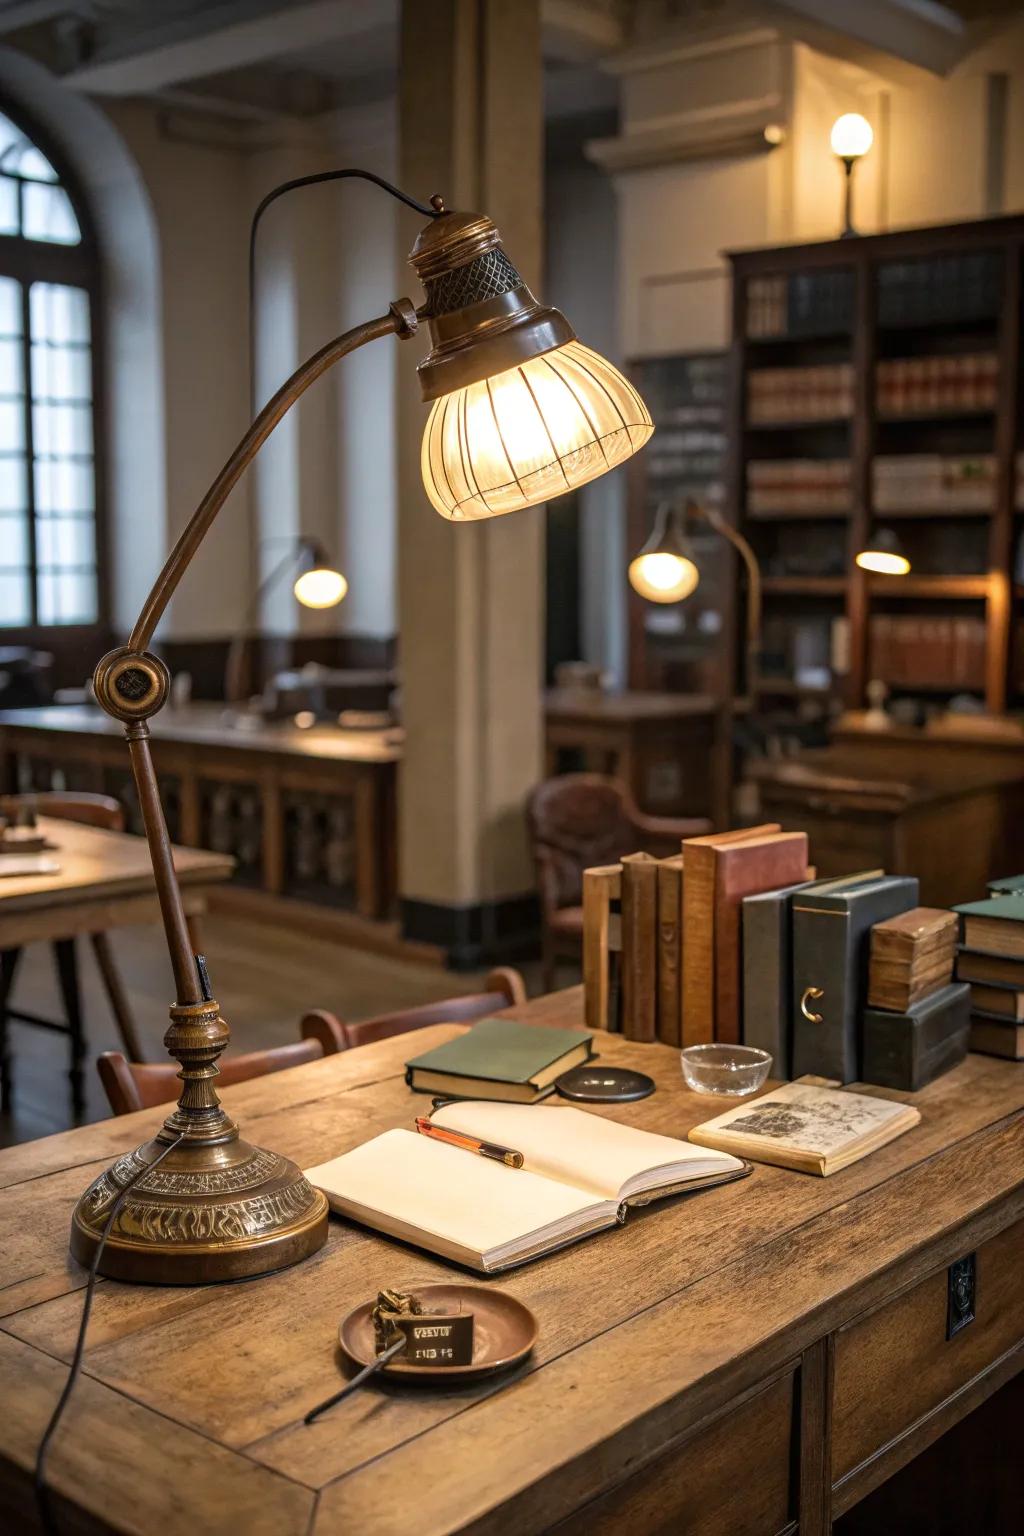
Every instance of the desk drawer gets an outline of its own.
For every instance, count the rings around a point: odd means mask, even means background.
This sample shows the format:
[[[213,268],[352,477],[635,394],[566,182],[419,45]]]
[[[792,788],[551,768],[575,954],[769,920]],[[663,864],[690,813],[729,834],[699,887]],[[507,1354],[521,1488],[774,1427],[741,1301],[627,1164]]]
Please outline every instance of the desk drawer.
[[[983,1372],[1024,1337],[1024,1220],[979,1247],[976,1259],[975,1318],[947,1341],[948,1273],[946,1268],[838,1333],[835,1344],[832,1432],[832,1482],[837,1482],[942,1404],[962,1386]]]
[[[793,1375],[774,1381],[719,1417],[715,1421],[552,1529],[551,1536],[667,1536],[772,1536],[790,1522],[790,1453],[794,1399]]]

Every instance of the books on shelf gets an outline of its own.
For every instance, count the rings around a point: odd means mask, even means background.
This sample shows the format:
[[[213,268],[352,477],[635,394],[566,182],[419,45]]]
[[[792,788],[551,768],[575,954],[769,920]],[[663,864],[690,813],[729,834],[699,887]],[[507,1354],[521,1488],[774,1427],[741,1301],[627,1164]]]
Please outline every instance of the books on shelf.
[[[813,366],[751,369],[747,375],[747,420],[752,425],[784,425],[788,423],[848,419],[853,413],[854,370],[852,363],[831,363]]]
[[[746,335],[752,339],[823,336],[849,331],[853,316],[853,273],[848,269],[825,269],[789,274],[771,274],[749,278],[746,287]]]
[[[1001,300],[1003,264],[1001,253],[994,251],[945,254],[880,263],[877,276],[878,323],[882,326],[908,326],[977,321],[996,318]]]
[[[845,513],[851,509],[851,467],[849,459],[785,459],[777,460],[753,459],[747,463],[747,511],[750,516],[804,512]]]
[[[844,1092],[796,1082],[781,1086],[750,1103],[739,1105],[690,1131],[689,1138],[700,1145],[731,1152],[736,1156],[828,1177],[918,1125],[921,1115],[915,1107],[860,1093]]]
[[[939,616],[893,615],[873,614],[869,621],[869,675],[897,686],[913,687],[940,684],[952,689],[980,690],[984,688],[987,631],[984,619],[967,616]]]
[[[995,353],[972,353],[943,356],[922,356],[881,360],[876,367],[877,409],[883,415],[923,415],[995,409],[998,386],[998,358]]]
[[[490,1099],[530,1104],[551,1094],[556,1076],[588,1060],[593,1053],[591,1034],[584,1030],[539,1028],[507,1019],[491,1018],[478,1021],[469,1031],[406,1062],[406,1081],[414,1091],[456,1097]]]
[[[684,1141],[641,1130],[569,1106],[546,1109],[474,1101],[444,1106],[430,1117],[436,1125],[522,1153],[523,1165],[518,1168],[412,1131],[394,1128],[337,1158],[305,1171],[308,1179],[325,1193],[333,1212],[486,1274],[507,1269],[623,1221],[630,1206],[736,1179],[747,1171],[742,1161],[725,1152],[704,1151]],[[525,1025],[540,1036],[548,1030]]]
[[[986,511],[994,509],[996,492],[996,462],[993,454],[963,455],[908,454],[904,455],[878,455],[873,461],[873,503],[875,512],[899,512],[906,509],[921,511]]]

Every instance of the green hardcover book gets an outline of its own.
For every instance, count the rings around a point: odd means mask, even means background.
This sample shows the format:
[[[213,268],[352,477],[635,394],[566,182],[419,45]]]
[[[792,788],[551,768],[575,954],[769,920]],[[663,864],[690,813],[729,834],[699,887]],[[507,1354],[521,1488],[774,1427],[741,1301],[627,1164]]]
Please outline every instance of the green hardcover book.
[[[1024,897],[1024,874],[1015,876],[1009,876],[988,882],[987,889],[992,895],[1009,894],[1018,894]]]
[[[492,1017],[478,1022],[467,1033],[406,1062],[406,1081],[414,1091],[463,1098],[532,1103],[553,1093],[554,1080],[563,1072],[588,1060],[593,1055],[592,1036],[586,1030],[552,1029]]]
[[[1015,958],[1024,958],[1024,896],[1020,894],[1001,894],[984,900],[958,905],[952,909],[961,916],[962,924],[962,937],[964,946],[973,951],[981,951],[987,954]]]

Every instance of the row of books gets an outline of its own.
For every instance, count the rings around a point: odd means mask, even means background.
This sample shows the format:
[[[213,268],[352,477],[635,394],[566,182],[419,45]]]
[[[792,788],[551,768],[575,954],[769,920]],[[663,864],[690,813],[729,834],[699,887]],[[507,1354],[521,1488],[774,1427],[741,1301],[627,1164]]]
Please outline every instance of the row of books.
[[[753,516],[775,513],[813,511],[846,513],[851,507],[851,467],[849,459],[751,459],[747,465],[747,511]]]
[[[878,455],[873,462],[873,499],[875,511],[897,512],[906,508],[918,510],[990,510],[994,507],[996,490],[996,462],[993,454],[959,455],[926,454]]]
[[[953,688],[978,689],[985,687],[986,627],[984,619],[966,616],[957,617],[875,614],[869,622],[869,671],[871,676],[891,684],[914,687],[936,682]]]
[[[887,263],[879,267],[877,299],[878,321],[881,326],[909,326],[993,318],[998,312],[1002,279],[1002,260],[997,252],[974,252]]]
[[[1024,875],[990,882],[988,898],[956,907],[962,923],[962,939],[957,960],[957,977],[970,986],[971,1014],[971,1049],[1024,1061]]]
[[[888,415],[925,415],[933,413],[995,409],[998,381],[998,358],[993,352],[886,359],[877,364],[877,409]]]
[[[836,420],[849,418],[853,411],[854,370],[852,363],[833,363],[803,367],[751,369],[747,376],[747,413],[751,425],[784,424],[795,422]]]
[[[853,276],[849,270],[839,270],[788,274],[773,274],[749,279],[746,288],[746,336],[755,339],[820,336],[848,332],[852,327],[854,297]]]

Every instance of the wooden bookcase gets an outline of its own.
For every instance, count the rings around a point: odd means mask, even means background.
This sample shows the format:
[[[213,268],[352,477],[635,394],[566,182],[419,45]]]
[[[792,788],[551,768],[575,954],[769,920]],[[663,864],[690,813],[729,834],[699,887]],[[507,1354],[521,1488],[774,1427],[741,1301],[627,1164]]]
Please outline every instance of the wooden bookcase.
[[[1024,217],[1017,216],[801,246],[730,253],[733,281],[727,508],[758,553],[764,574],[764,694],[843,693],[848,707],[861,707],[869,679],[880,676],[895,693],[935,699],[967,691],[998,712],[1024,696],[1024,604],[1014,580],[1017,549],[1024,525],[1021,399],[1021,295]],[[854,555],[877,526],[893,528],[913,562],[909,577],[870,576],[855,566]]]

